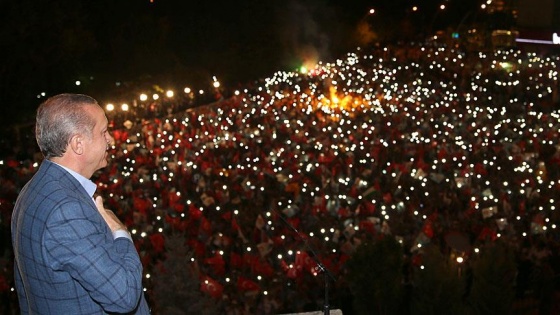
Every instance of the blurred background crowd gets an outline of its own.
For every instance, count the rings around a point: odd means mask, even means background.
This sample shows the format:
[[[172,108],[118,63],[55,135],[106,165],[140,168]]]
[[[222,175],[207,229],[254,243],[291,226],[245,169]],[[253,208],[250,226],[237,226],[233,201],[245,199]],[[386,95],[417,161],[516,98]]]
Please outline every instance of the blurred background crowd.
[[[345,314],[359,313],[361,302],[387,312],[388,301],[373,295],[376,289],[360,287],[371,270],[376,270],[368,284],[382,281],[386,291],[395,280],[406,313],[420,313],[422,287],[426,305],[438,303],[445,280],[463,284],[457,303],[483,314],[499,311],[522,314],[551,314],[558,309],[558,214],[560,182],[558,56],[510,50],[474,52],[433,42],[360,48],[331,63],[323,63],[295,72],[280,72],[237,89],[226,89],[217,82],[210,91],[169,93],[158,98],[145,95],[131,99],[126,108],[104,103],[114,136],[109,166],[95,175],[97,192],[129,227],[144,264],[146,294],[155,314],[179,314],[191,312],[226,314],[272,314],[318,310],[324,307],[326,290],[332,308],[342,309]],[[0,191],[1,231],[0,292],[4,314],[16,313],[17,303],[13,285],[9,219],[18,191],[34,173],[42,159],[35,144],[31,126],[21,128],[18,134],[2,140]],[[387,244],[372,261],[360,262],[359,257],[372,244]],[[498,280],[476,276],[488,269]],[[484,254],[492,258],[493,264],[481,267]],[[371,301],[365,301],[359,290],[369,292]],[[428,273],[438,265],[440,275]]]

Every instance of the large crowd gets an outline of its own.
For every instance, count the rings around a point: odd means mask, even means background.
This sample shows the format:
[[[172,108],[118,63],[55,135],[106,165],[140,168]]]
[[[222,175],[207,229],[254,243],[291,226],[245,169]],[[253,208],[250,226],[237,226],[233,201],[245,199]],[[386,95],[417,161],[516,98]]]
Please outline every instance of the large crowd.
[[[279,72],[226,96],[217,94],[214,102],[204,106],[190,107],[185,98],[137,102],[142,111],[127,114],[126,121],[113,121],[114,135],[110,166],[95,175],[98,192],[129,226],[145,267],[147,291],[149,295],[158,263],[169,255],[165,235],[180,233],[192,255],[191,262],[200,279],[200,290],[222,303],[224,314],[265,314],[320,309],[322,299],[321,278],[317,261],[333,276],[335,289],[344,285],[345,263],[364,240],[379,235],[393,235],[403,246],[403,252],[416,271],[420,273],[422,246],[436,243],[444,254],[462,258],[464,264],[486,243],[501,238],[517,248],[517,258],[534,267],[549,264],[558,276],[558,239],[560,172],[559,134],[559,58],[514,50],[469,52],[444,46],[408,45],[359,49],[332,63],[321,63],[305,72]],[[41,160],[40,155],[13,152],[0,162],[1,256],[0,291],[6,301],[12,300],[9,218],[17,192],[33,174]]]

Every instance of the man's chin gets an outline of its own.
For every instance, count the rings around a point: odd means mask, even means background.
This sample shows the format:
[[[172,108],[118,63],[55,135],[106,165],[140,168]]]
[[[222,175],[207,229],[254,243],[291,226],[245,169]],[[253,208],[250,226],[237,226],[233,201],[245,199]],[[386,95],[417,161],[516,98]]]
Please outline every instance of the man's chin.
[[[96,174],[99,175],[99,174],[96,173],[98,173],[107,167],[108,163],[101,163],[94,172],[95,173],[91,176],[96,175]]]
[[[107,158],[103,160],[99,165],[97,169],[98,172],[100,170],[103,169],[108,166],[108,162]]]

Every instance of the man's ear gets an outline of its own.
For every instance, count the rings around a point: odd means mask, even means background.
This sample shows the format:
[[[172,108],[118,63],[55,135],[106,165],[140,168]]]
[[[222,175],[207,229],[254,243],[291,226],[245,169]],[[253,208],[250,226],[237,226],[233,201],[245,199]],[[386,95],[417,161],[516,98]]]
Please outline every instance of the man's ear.
[[[78,155],[82,155],[84,152],[84,137],[81,135],[78,134],[73,136],[72,137],[69,144],[70,148],[74,153]]]

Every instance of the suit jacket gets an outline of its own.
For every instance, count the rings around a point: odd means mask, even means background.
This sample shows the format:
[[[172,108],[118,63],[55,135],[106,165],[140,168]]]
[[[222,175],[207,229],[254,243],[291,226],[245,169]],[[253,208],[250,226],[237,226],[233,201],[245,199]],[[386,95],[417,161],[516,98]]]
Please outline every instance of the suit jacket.
[[[114,238],[110,229],[98,211],[93,200],[77,180],[60,166],[48,160],[44,160],[35,175],[25,186],[19,195],[15,205],[11,224],[12,242],[15,256],[14,273],[19,302],[22,314],[103,314],[107,313],[150,314],[143,292],[142,283],[142,265],[135,247],[128,238]]]

